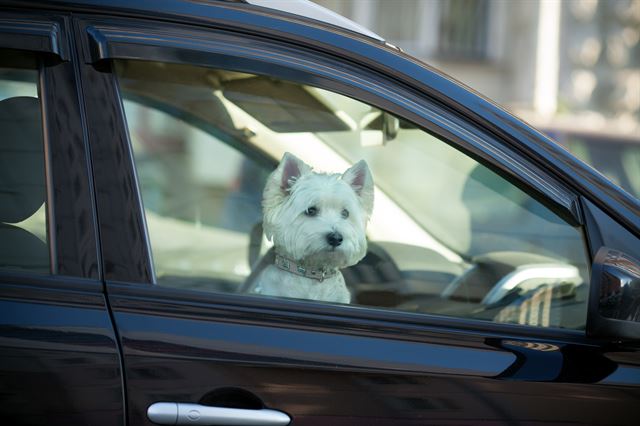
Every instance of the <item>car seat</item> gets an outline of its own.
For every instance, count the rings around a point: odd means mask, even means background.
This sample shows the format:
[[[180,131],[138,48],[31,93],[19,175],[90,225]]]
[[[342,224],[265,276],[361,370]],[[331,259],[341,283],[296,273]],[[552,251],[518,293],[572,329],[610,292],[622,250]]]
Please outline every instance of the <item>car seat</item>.
[[[14,97],[0,101],[0,268],[34,270],[42,272],[49,272],[49,255],[46,243],[36,236],[16,224],[29,218],[44,204],[46,193],[44,171],[44,162],[41,117],[39,99],[31,97]]]

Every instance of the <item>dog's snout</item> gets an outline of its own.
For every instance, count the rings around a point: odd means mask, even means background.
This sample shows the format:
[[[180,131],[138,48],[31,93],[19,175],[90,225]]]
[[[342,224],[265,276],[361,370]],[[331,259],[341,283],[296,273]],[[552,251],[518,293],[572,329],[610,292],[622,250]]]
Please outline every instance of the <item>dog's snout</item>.
[[[339,246],[342,242],[343,240],[343,236],[338,232],[330,232],[332,233],[327,234],[327,242],[328,242],[330,246],[335,247]]]

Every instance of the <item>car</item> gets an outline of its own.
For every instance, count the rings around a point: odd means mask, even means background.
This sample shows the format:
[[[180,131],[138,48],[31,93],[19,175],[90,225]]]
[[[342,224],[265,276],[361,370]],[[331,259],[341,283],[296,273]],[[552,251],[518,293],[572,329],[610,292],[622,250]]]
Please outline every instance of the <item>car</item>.
[[[306,2],[184,1],[72,0],[51,2],[3,1],[0,8],[0,408],[3,423],[15,425],[57,425],[250,424],[254,425],[637,424],[640,386],[640,202],[536,130],[473,91],[357,26]],[[361,261],[342,270],[352,303],[328,303],[301,298],[264,296],[253,291],[276,249],[262,228],[262,193],[267,179],[287,151],[321,172],[338,173],[364,159],[374,176],[374,207],[367,229],[368,251]],[[296,14],[274,8],[280,2]]]

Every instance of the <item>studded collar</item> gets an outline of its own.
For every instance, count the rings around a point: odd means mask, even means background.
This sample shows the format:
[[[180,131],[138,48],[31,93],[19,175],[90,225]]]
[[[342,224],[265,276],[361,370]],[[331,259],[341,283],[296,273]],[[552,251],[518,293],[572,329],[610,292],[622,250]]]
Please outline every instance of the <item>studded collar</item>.
[[[336,269],[326,269],[322,268],[318,269],[311,269],[303,267],[294,261],[276,253],[275,258],[275,264],[278,268],[296,275],[316,280],[321,282],[328,278],[335,276],[339,271]]]

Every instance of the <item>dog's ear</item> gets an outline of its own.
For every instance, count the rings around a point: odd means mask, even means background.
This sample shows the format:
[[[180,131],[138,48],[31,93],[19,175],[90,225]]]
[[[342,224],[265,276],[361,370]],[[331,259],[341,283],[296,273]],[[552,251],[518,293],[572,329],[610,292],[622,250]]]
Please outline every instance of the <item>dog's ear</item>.
[[[311,171],[311,167],[290,153],[286,152],[275,171],[269,176],[263,192],[263,199],[262,203],[263,209],[263,226],[265,234],[268,239],[272,239],[274,232],[273,228],[279,208],[287,198],[291,187],[299,177]]]
[[[374,188],[372,175],[368,166],[364,160],[361,160],[343,173],[342,179],[349,184],[360,198],[363,206],[368,216],[371,216],[373,208],[374,194]]]
[[[274,177],[278,178],[281,191],[287,194],[292,186],[299,177],[311,171],[311,167],[289,152],[285,152],[278,167],[274,173]]]

